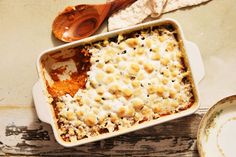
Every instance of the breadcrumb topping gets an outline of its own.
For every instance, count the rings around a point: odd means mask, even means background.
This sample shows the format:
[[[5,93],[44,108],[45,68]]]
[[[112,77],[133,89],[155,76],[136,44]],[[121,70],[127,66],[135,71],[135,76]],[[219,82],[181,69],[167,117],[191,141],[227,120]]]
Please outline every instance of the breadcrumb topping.
[[[58,124],[61,137],[68,142],[75,142],[81,139],[105,133],[112,132],[148,121],[158,118],[162,116],[175,113],[190,107],[193,102],[193,98],[192,87],[189,78],[190,71],[185,66],[183,60],[183,53],[180,48],[179,43],[175,35],[176,32],[165,27],[158,27],[158,28],[140,31],[127,35],[119,35],[116,41],[105,40],[101,42],[93,43],[85,49],[91,54],[90,61],[91,66],[87,73],[88,77],[84,89],[79,89],[75,95],[65,94],[58,97],[56,102],[54,101],[57,112]]]

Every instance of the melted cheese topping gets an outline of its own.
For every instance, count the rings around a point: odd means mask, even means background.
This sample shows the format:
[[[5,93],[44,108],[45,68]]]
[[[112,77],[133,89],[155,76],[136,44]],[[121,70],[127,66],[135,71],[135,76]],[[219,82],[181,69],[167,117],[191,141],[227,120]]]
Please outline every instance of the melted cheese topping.
[[[160,30],[162,35],[159,35],[158,31],[154,30],[149,33],[144,31],[137,37],[124,38],[121,34],[118,38],[119,43],[105,41],[100,47],[91,46],[87,49],[92,55],[90,59],[91,67],[88,76],[85,89],[80,89],[72,98],[69,94],[62,96],[56,104],[58,111],[58,120],[60,133],[64,141],[73,142],[86,137],[93,136],[106,132],[111,132],[160,117],[161,116],[171,114],[187,108],[191,105],[193,98],[191,85],[188,79],[189,72],[184,66],[182,60],[182,53],[172,31],[171,32],[163,28]]]

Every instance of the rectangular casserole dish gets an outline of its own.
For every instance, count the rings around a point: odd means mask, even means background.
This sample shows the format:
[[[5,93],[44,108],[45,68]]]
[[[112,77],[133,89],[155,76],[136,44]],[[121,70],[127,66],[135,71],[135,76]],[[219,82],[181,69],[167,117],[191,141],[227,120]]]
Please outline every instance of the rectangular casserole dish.
[[[94,36],[71,43],[60,46],[46,51],[40,54],[37,61],[37,68],[39,76],[39,81],[34,85],[33,90],[33,96],[36,109],[38,116],[40,120],[47,123],[51,125],[56,139],[60,144],[66,147],[71,147],[95,141],[119,135],[140,129],[155,125],[171,120],[189,115],[193,113],[198,109],[199,105],[199,98],[198,94],[197,85],[204,75],[204,69],[199,50],[195,44],[191,42],[185,40],[181,29],[178,23],[171,19],[167,19],[163,20],[159,20],[150,22],[127,28]],[[68,49],[72,49],[81,46],[103,40],[112,38],[121,34],[128,34],[134,32],[160,26],[169,26],[173,27],[176,33],[178,40],[179,45],[183,54],[183,60],[185,67],[189,69],[190,73],[188,78],[192,87],[192,92],[194,100],[190,107],[179,112],[158,117],[159,118],[148,121],[115,131],[107,133],[102,133],[98,135],[80,139],[76,141],[70,141],[70,142],[63,140],[59,133],[57,112],[53,106],[51,102],[55,101],[50,93],[48,86],[54,83],[54,80],[57,79],[67,80],[70,79],[70,74],[77,71],[73,66],[77,64],[75,60],[69,60],[67,59],[74,55],[72,51],[68,51]],[[69,70],[64,70],[62,75],[58,78],[57,75],[54,79],[50,72],[54,68],[58,68],[59,70],[58,74],[60,74],[60,69],[62,65],[68,67]],[[60,63],[55,62],[55,57],[57,61],[60,57]],[[67,86],[71,86],[70,82]]]

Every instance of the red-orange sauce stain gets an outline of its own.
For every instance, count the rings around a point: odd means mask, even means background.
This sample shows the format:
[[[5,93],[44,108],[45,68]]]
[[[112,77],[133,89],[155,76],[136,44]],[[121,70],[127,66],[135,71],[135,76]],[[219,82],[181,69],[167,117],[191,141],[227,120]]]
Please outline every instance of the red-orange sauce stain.
[[[72,78],[72,79],[69,80],[57,81],[50,87],[48,88],[48,92],[53,96],[51,97],[56,97],[65,95],[66,94],[71,94],[69,95],[74,96],[78,90],[78,89],[83,88],[84,88],[86,81],[87,75],[82,74]]]
[[[60,81],[58,75],[63,74],[63,73],[66,69],[66,67],[60,67],[51,71],[50,74],[50,75],[54,82],[51,86],[47,83],[46,82],[47,88],[47,89],[50,95],[55,98],[59,96],[62,96],[66,94],[71,94],[69,95],[74,96],[79,89],[81,89],[85,88],[85,86],[87,79],[87,72],[90,68],[90,55],[88,51],[84,49],[79,49],[78,47],[78,51],[74,56],[67,58],[66,59],[66,60],[73,59],[76,64],[77,70],[78,71],[71,74],[70,75],[70,79]],[[62,58],[60,57],[56,59],[58,63],[59,62],[65,61],[65,58]]]
[[[66,66],[63,66],[56,69],[53,69],[50,73],[51,78],[55,81],[59,81],[59,79],[58,75],[59,75],[63,74],[66,69]]]

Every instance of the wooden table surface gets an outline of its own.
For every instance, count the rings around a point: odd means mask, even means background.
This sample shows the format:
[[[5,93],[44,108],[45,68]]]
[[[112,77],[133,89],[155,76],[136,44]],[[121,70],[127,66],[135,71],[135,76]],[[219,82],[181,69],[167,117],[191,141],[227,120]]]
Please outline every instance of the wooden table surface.
[[[59,145],[55,140],[50,125],[39,121],[35,112],[31,93],[32,87],[38,78],[35,66],[37,56],[44,50],[51,47],[63,44],[55,39],[51,34],[51,23],[58,12],[68,5],[72,5],[80,3],[94,3],[105,2],[101,0],[70,0],[46,0],[42,1],[28,0],[0,0],[0,70],[1,74],[0,81],[0,156],[11,155],[11,156],[26,155],[30,155],[34,156],[43,155],[52,155],[56,156],[65,155],[92,156],[181,156],[198,156],[196,144],[196,137],[198,126],[202,117],[209,107],[222,98],[236,93],[236,75],[235,71],[236,65],[236,9],[235,0],[215,0],[200,6],[179,10],[165,15],[160,18],[168,17],[176,19],[181,25],[187,39],[194,42],[199,46],[205,66],[206,73],[205,78],[199,83],[199,90],[201,101],[201,108],[193,115],[141,130],[117,137],[72,148],[65,148]],[[99,32],[103,32],[107,29],[103,27]]]

